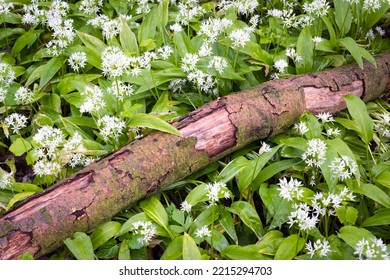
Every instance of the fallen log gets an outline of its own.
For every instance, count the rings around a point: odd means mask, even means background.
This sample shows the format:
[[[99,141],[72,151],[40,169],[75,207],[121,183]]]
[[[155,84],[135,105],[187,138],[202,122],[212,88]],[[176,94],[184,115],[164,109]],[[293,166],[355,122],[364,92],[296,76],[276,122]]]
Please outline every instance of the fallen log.
[[[201,107],[173,123],[180,131],[183,137],[157,132],[132,142],[110,155],[92,164],[74,175],[59,182],[0,217],[0,259],[16,259],[27,251],[37,258],[50,252],[63,244],[63,240],[78,231],[87,232],[143,198],[153,193],[160,188],[180,180],[228,154],[256,140],[269,138],[282,132],[298,120],[305,109],[314,113],[327,112],[334,114],[346,107],[342,97],[346,94],[351,93],[367,101],[380,97],[384,93],[390,90],[390,52],[377,57],[377,68],[366,62],[364,71],[354,64],[327,71],[266,82],[254,88],[220,98]]]

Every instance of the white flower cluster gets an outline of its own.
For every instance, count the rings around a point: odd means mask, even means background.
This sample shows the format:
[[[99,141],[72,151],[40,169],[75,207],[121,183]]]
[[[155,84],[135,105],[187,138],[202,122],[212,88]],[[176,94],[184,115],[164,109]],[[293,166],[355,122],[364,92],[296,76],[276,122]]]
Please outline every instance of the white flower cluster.
[[[295,203],[293,206],[293,210],[288,218],[290,220],[287,222],[290,226],[290,227],[296,224],[300,230],[307,231],[315,228],[318,221],[318,215],[315,211],[310,208],[310,206],[304,203],[298,203],[300,204]]]
[[[8,127],[6,128],[11,129],[14,134],[19,134],[22,129],[26,127],[27,127],[28,118],[26,116],[16,113],[12,113],[3,120],[4,124]]]
[[[238,9],[237,10],[238,14],[241,15],[246,15],[253,14],[256,10],[259,4],[260,3],[256,0],[223,0],[218,4],[218,8],[222,10],[228,10],[232,8]]]
[[[297,16],[292,8],[288,8],[288,9],[281,10],[277,9],[272,9],[267,11],[267,16],[277,18],[275,19],[279,19],[282,21],[285,28],[304,28],[309,26],[313,24],[314,18],[312,15],[303,15]]]
[[[383,137],[390,138],[390,113],[380,113],[375,116],[377,120],[374,121],[374,126],[375,130],[379,135]]]
[[[11,10],[12,8],[13,10],[13,4],[8,2],[5,2],[5,0],[0,0],[0,16],[5,15],[7,15]]]
[[[201,228],[196,230],[195,233],[195,234],[197,237],[202,239],[206,237],[211,237],[211,233],[210,229],[206,226],[204,226]]]
[[[334,122],[334,118],[333,117],[330,113],[326,112],[321,112],[323,113],[320,113],[316,115],[317,119],[321,121],[323,123],[331,122],[332,123]]]
[[[14,80],[15,78],[15,73],[12,68],[12,66],[7,63],[3,62],[0,62],[0,102],[4,102],[7,93],[10,86]]]
[[[201,29],[197,32],[198,36],[203,34],[208,38],[204,41],[207,43],[215,43],[217,40],[218,36],[224,33],[233,24],[232,20],[224,18],[220,19],[221,18],[209,18],[201,23],[200,28]]]
[[[4,189],[12,186],[12,182],[13,178],[12,173],[5,172],[4,170],[0,168],[0,189]]]
[[[272,149],[271,149],[270,145],[264,142],[261,142],[262,146],[260,148],[258,154],[259,152],[259,156],[260,155],[264,153],[271,152]]]
[[[119,18],[111,19],[107,16],[103,14],[99,15],[92,19],[87,22],[89,24],[96,28],[101,28],[103,37],[107,39],[111,39],[118,35],[120,32],[120,26],[121,26]]]
[[[286,70],[286,69],[288,66],[288,62],[284,59],[279,59],[274,62],[274,67],[279,73],[280,74],[284,74]]]
[[[190,213],[192,208],[192,205],[185,200],[181,203],[181,207],[180,210],[185,213],[185,212]]]
[[[285,51],[286,55],[292,59],[295,63],[300,63],[302,61],[302,57],[296,52],[295,48],[287,48]]]
[[[81,94],[84,98],[84,102],[80,107],[80,113],[93,113],[98,111],[105,106],[105,102],[103,98],[103,93],[99,86],[95,85],[89,86],[89,85],[85,87],[85,89]]]
[[[327,256],[329,252],[331,252],[329,241],[325,239],[323,240],[318,239],[312,244],[311,240],[310,242],[309,240],[307,244],[306,242],[306,247],[305,247],[308,252],[308,255],[309,253],[312,259],[314,255],[316,255],[320,257],[325,257]]]
[[[321,192],[315,194],[311,201],[312,202],[312,206],[316,211],[319,215],[324,216],[327,214],[330,215],[335,215],[335,210],[339,208],[343,202],[349,201],[353,201],[355,197],[351,191],[346,187],[345,186],[341,192],[336,194],[328,192],[329,193],[325,194]]]
[[[231,32],[228,37],[231,41],[233,47],[236,48],[240,48],[238,47],[244,48],[247,42],[251,41],[250,40],[251,31],[253,31],[249,28],[239,28],[241,29],[236,29]]]
[[[125,96],[131,96],[134,92],[134,90],[131,84],[127,84],[120,80],[116,80],[118,81],[113,81],[112,84],[108,89],[108,93],[114,95],[118,100],[123,101]]]
[[[100,10],[103,4],[103,0],[81,0],[80,3],[79,10],[84,13],[88,15],[97,14]]]
[[[379,239],[375,238],[371,240],[367,240],[363,238],[356,245],[355,251],[354,254],[358,255],[358,258],[362,260],[389,260],[389,253],[386,246],[380,237]]]
[[[65,159],[65,161],[69,166],[73,168],[77,166],[86,166],[90,164],[94,159],[85,155],[86,149],[83,144],[83,139],[81,135],[76,131],[73,136],[69,138],[67,142],[63,145],[62,154]]]
[[[220,74],[222,74],[224,70],[228,65],[228,64],[225,58],[217,56],[214,56],[210,61],[208,65],[209,68],[213,68],[214,69]]]
[[[178,14],[176,18],[176,21],[182,25],[187,26],[191,22],[205,14],[206,10],[200,5],[198,4],[198,0],[187,0],[183,1],[179,1],[178,4]]]
[[[330,7],[330,6],[327,0],[315,0],[310,3],[306,2],[303,4],[303,8],[304,12],[310,15],[317,17],[326,16]]]
[[[325,158],[326,150],[326,144],[323,140],[319,139],[315,138],[317,139],[312,139],[308,141],[308,145],[309,145],[306,151],[302,154],[302,158],[309,167],[319,167],[325,162],[326,156]]]
[[[343,181],[350,178],[354,175],[356,175],[358,171],[358,167],[355,161],[350,158],[350,157],[344,155],[342,156],[334,159],[329,166],[331,170],[335,177],[336,177],[341,181]]]
[[[309,131],[309,130],[305,122],[300,121],[299,123],[294,124],[294,128],[299,134],[303,135],[307,132]]]
[[[149,221],[139,221],[132,223],[132,227],[131,232],[137,235],[140,235],[138,242],[144,245],[144,246],[148,245],[153,238],[156,234],[156,227]]]
[[[87,61],[86,53],[84,52],[76,52],[71,54],[68,60],[68,62],[72,69],[77,72],[81,69],[84,68]]]
[[[97,121],[97,124],[99,128],[101,134],[106,142],[110,140],[110,139],[114,139],[117,141],[120,135],[123,134],[123,131],[126,126],[125,122],[117,117],[116,116],[112,116],[106,115]]]
[[[299,200],[303,195],[303,189],[299,188],[302,186],[302,182],[296,179],[292,178],[291,177],[289,182],[285,177],[279,180],[278,186],[279,184],[279,188],[280,196],[284,199],[288,199],[286,200],[290,201],[294,199],[298,199]]]
[[[27,88],[23,86],[21,86],[15,93],[15,99],[18,104],[20,104],[24,105],[32,103],[34,100],[34,92]]]
[[[220,196],[222,196],[227,199],[230,198],[230,194],[227,188],[226,189],[226,184],[221,182],[216,182],[212,183],[207,183],[205,187],[205,189],[207,192],[207,196],[211,205],[213,205],[219,200]]]
[[[102,71],[105,76],[114,77],[120,77],[130,68],[131,58],[124,54],[122,50],[118,47],[109,46],[103,51],[102,56]]]

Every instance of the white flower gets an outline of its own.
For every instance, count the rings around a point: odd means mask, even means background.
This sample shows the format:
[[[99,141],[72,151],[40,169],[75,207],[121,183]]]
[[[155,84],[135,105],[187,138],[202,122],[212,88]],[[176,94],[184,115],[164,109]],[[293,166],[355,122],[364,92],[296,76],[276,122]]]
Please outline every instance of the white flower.
[[[300,230],[307,231],[312,229],[315,228],[318,221],[318,215],[312,210],[309,208],[311,207],[304,203],[300,203],[298,204],[294,204],[293,206],[293,210],[288,218],[290,220],[286,223],[290,224],[290,227],[296,224]]]
[[[302,182],[301,182],[296,179],[292,178],[291,177],[289,183],[285,177],[279,180],[278,186],[279,184],[279,189],[280,195],[281,197],[290,201],[295,198],[299,200],[303,195],[303,189],[298,188],[302,186]]]
[[[206,11],[202,6],[197,3],[199,1],[195,0],[191,0],[193,1],[188,1],[184,3],[183,1],[178,1],[178,5],[179,12],[177,16],[176,15],[176,20],[181,24],[185,26],[186,26],[190,23],[189,22],[193,21],[204,14]]]
[[[100,133],[103,137],[106,142],[110,139],[113,139],[118,140],[119,136],[123,134],[123,130],[126,126],[125,122],[117,117],[113,116],[110,116],[106,115],[97,121],[97,124],[100,130]]]
[[[188,73],[192,71],[196,70],[196,65],[199,60],[199,58],[198,54],[186,53],[183,59],[182,60],[181,68],[184,72]]]
[[[73,168],[80,165],[85,166],[87,166],[93,159],[85,156],[83,153],[87,150],[86,149],[83,144],[83,139],[81,135],[76,131],[73,136],[70,137],[63,146],[62,153],[61,152],[62,157],[67,163],[69,166]]]
[[[0,62],[0,87],[2,86],[7,88],[8,87],[10,86],[15,78],[15,73],[12,68],[12,66],[4,62]]]
[[[285,73],[286,68],[288,67],[288,64],[286,60],[284,59],[280,59],[276,61],[275,60],[274,66],[278,71],[278,72],[282,74]]]
[[[204,34],[207,38],[205,43],[215,43],[217,40],[218,36],[226,31],[228,27],[232,26],[233,22],[229,19],[223,18],[222,19],[218,18],[208,18],[207,20],[202,22],[200,26],[200,30],[198,31],[198,35]]]
[[[205,189],[207,192],[207,196],[211,205],[215,204],[219,199],[219,196],[222,195],[226,198],[229,198],[230,196],[227,190],[226,185],[225,183],[219,182],[216,182],[212,183],[208,183],[205,185]]]
[[[98,111],[105,106],[105,102],[103,98],[103,93],[99,86],[95,85],[91,86],[86,86],[85,91],[81,92],[81,96],[84,96],[84,102],[80,107],[80,112],[83,113],[92,113]]]
[[[269,144],[265,143],[266,142],[261,142],[262,145],[259,150],[259,155],[272,151],[272,150]]]
[[[210,229],[206,226],[204,226],[201,228],[196,230],[195,235],[199,238],[211,237],[211,233]]]
[[[341,181],[343,181],[352,177],[352,175],[356,175],[358,171],[358,167],[355,161],[350,158],[350,157],[344,155],[342,156],[334,159],[329,166],[331,170],[335,177],[336,177]]]
[[[335,215],[335,210],[339,208],[343,202],[352,201],[353,201],[355,197],[351,191],[346,187],[344,187],[342,191],[339,193],[333,193],[329,192],[326,194],[322,192],[320,193],[316,193],[311,200],[312,206],[316,211],[318,213],[323,216],[327,214],[330,215]]]
[[[328,136],[340,136],[341,132],[337,127],[335,128],[330,128],[326,130],[327,137]]]
[[[324,123],[329,122],[333,123],[334,119],[332,115],[330,113],[326,112],[321,112],[323,113],[320,113],[316,115],[317,119],[322,121]]]
[[[198,52],[199,57],[206,57],[211,55],[212,53],[212,49],[209,43],[208,42],[204,42],[200,48]]]
[[[48,157],[52,159],[54,159],[58,156],[57,153],[56,149],[61,146],[64,142],[65,138],[64,135],[60,129],[51,127],[49,126],[42,126],[33,137],[33,140],[42,148],[39,150],[40,156],[38,157]]]
[[[285,50],[286,55],[292,59],[293,59],[293,61],[297,63],[297,62],[301,62],[302,61],[302,57],[298,55],[298,54],[294,48],[289,48]]]
[[[309,167],[319,167],[325,162],[326,156],[325,158],[326,150],[326,145],[324,141],[320,139],[312,139],[308,141],[308,146],[307,150],[303,153],[302,158]]]
[[[61,166],[58,162],[47,160],[49,159],[44,158],[35,162],[33,166],[33,173],[39,176],[51,176],[49,175],[57,176],[61,171]]]
[[[69,65],[71,66],[74,71],[78,72],[80,68],[84,68],[87,60],[86,53],[84,52],[78,52],[71,54],[71,55],[68,60]]]
[[[24,105],[32,103],[34,100],[34,92],[23,86],[21,86],[15,93],[15,100],[16,100],[18,104],[22,104]]]
[[[10,11],[10,10],[14,8],[12,3],[8,3],[3,0],[0,0],[0,16],[5,15],[7,15]]]
[[[326,16],[330,6],[327,0],[314,0],[314,1],[310,3],[306,2],[303,5],[303,10],[307,13],[311,15],[313,15],[317,17]]]
[[[386,31],[379,26],[376,26],[375,29],[381,37],[385,36],[386,32]]]
[[[222,74],[224,70],[228,65],[226,59],[222,57],[216,56],[210,60],[210,61],[208,65],[209,68],[213,68],[214,69],[220,74]]]
[[[389,260],[389,253],[386,246],[381,239],[374,238],[370,241],[363,238],[356,245],[354,254],[358,255],[358,258],[362,260],[366,259],[367,260]]]
[[[131,61],[131,59],[124,54],[118,47],[114,47],[110,46],[103,51],[102,56],[102,70],[104,75],[106,76],[113,77],[117,77],[121,76],[129,69]]]
[[[165,45],[167,46],[160,47],[157,51],[157,52],[162,58],[163,59],[165,60],[169,58],[169,57],[173,52],[173,48],[171,46]]]
[[[308,128],[306,124],[307,123],[305,123],[301,121],[301,122],[294,124],[294,128],[299,134],[303,135],[310,130]]]
[[[374,12],[380,9],[382,6],[381,0],[364,0],[363,3],[363,10],[366,10],[370,12]]]
[[[331,252],[329,243],[325,238],[322,242],[320,239],[317,239],[312,246],[312,242],[310,240],[307,244],[306,242],[306,249],[308,250],[308,254],[310,254],[311,258],[316,254],[320,257],[326,257],[329,252]]]
[[[187,79],[203,91],[205,92],[209,92],[212,89],[216,82],[211,75],[207,74],[200,70],[195,70],[197,71],[191,72],[189,73]]]
[[[182,26],[178,23],[177,22],[171,25],[170,26],[170,30],[171,30],[175,33],[181,32],[183,30]]]
[[[236,29],[232,31],[229,35],[229,38],[232,42],[232,46],[235,48],[239,47],[244,48],[247,42],[250,41],[250,33],[247,29],[243,28],[244,29]]]
[[[1,169],[0,170],[0,189],[4,189],[9,187],[12,186],[12,181],[11,179],[13,178],[11,173],[6,172]]]
[[[144,245],[147,246],[156,234],[156,228],[151,222],[147,221],[146,222],[142,221],[139,221],[137,222],[132,223],[132,230],[131,230],[133,233],[142,236],[137,241]]]
[[[109,93],[115,96],[118,100],[123,101],[125,96],[131,96],[134,92],[134,90],[131,84],[126,84],[122,81],[120,80],[116,80],[118,81],[113,81],[111,87],[108,88],[108,93]]]
[[[179,209],[183,212],[185,212],[190,213],[191,211],[192,205],[186,201],[184,200],[181,204],[181,209]]]
[[[317,36],[316,36],[312,38],[312,40],[316,45],[322,42],[323,40],[321,37]]]
[[[82,0],[81,2],[80,0],[80,5],[79,10],[89,15],[98,13],[100,9],[103,4],[103,0]]]
[[[10,129],[11,129],[14,134],[19,134],[20,130],[26,127],[27,125],[28,119],[26,116],[16,113],[12,113],[4,119],[4,122],[6,126]]]

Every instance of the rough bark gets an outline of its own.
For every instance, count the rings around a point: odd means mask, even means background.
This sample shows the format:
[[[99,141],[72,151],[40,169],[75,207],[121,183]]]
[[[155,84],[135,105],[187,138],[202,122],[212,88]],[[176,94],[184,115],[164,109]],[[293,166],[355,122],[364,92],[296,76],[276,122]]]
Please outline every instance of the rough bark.
[[[318,73],[292,77],[268,82],[251,89],[220,98],[201,107],[173,123],[181,132],[183,137],[157,132],[132,142],[110,155],[94,163],[69,178],[63,180],[20,205],[0,218],[0,259],[16,259],[29,250],[35,258],[46,254],[63,244],[63,240],[78,231],[88,232],[101,223],[110,219],[116,214],[162,187],[180,180],[228,154],[256,140],[268,138],[282,132],[296,121],[305,109],[314,113],[325,112],[335,113],[345,108],[342,96],[351,92],[366,101],[377,98],[390,89],[390,53],[386,53],[377,58],[377,69],[366,63],[363,71],[356,64]]]

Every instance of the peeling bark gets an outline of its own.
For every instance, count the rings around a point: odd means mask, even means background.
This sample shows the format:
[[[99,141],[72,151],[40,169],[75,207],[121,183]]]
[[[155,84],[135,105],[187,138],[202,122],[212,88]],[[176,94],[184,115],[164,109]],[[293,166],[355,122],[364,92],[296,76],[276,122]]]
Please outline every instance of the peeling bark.
[[[386,53],[377,58],[377,69],[366,63],[364,70],[352,65],[322,72],[267,82],[254,88],[220,98],[201,107],[173,123],[180,131],[183,137],[157,132],[132,142],[110,155],[94,163],[70,177],[57,183],[40,194],[34,196],[14,209],[0,217],[0,259],[17,259],[25,252],[31,252],[34,257],[45,255],[63,244],[63,240],[78,231],[88,232],[102,222],[110,220],[113,216],[162,187],[182,179],[230,153],[256,140],[268,138],[282,132],[298,120],[305,109],[314,113],[325,112],[335,113],[347,107],[342,96],[351,92],[366,101],[377,98],[390,89],[390,53]]]

